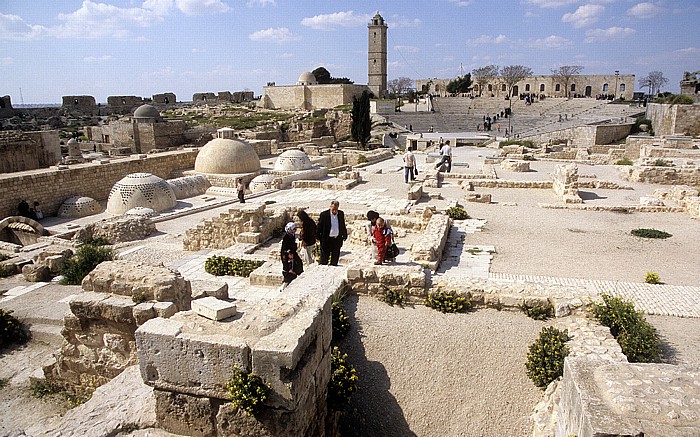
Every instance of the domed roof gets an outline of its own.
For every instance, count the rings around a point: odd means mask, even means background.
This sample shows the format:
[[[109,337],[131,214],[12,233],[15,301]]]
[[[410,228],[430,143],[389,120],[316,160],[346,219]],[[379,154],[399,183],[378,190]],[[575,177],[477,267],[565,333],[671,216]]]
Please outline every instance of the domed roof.
[[[297,85],[317,85],[318,83],[315,76],[310,72],[303,72],[299,77],[297,83]]]
[[[152,105],[144,104],[136,109],[133,116],[136,118],[152,118],[159,119],[161,116],[158,110]]]
[[[72,196],[65,200],[57,212],[57,216],[63,218],[81,218],[100,213],[103,209],[96,200],[92,198],[84,196]]]
[[[171,187],[166,181],[161,178],[148,173],[134,173],[128,175],[116,183],[112,188],[108,198],[107,207],[107,211],[112,214],[121,215],[134,208],[139,207],[149,208],[155,211],[162,211],[174,207],[177,203],[175,195]]]
[[[282,153],[277,159],[275,165],[274,170],[279,171],[299,171],[311,169],[312,164],[307,154],[300,150],[294,149],[292,150],[288,150]]]
[[[260,161],[257,154],[251,145],[244,141],[237,139],[231,139],[215,138],[207,143],[198,153],[195,163],[195,172],[214,174],[226,174],[247,173],[254,172],[260,169]]]
[[[249,187],[252,192],[255,193],[275,188],[279,188],[281,180],[272,174],[266,173],[257,176],[250,181]]]

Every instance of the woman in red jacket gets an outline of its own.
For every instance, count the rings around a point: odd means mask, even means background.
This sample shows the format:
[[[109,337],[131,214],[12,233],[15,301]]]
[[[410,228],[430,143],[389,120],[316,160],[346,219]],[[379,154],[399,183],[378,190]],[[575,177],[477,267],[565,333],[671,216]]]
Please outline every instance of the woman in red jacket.
[[[380,217],[376,219],[376,223],[373,228],[372,235],[376,243],[378,254],[378,258],[374,265],[381,265],[385,258],[387,247],[391,244],[392,240],[392,234],[391,229],[385,226],[385,222],[383,218]]]

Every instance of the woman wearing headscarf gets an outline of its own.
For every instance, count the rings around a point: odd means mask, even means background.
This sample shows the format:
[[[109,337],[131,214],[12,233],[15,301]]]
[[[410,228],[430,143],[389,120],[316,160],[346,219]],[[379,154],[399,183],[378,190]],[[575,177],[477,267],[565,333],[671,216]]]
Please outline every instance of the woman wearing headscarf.
[[[285,233],[282,240],[281,248],[282,274],[283,272],[284,281],[283,288],[299,275],[303,272],[303,266],[300,258],[297,252],[296,233],[296,224],[293,222],[289,222],[285,227]]]
[[[307,213],[303,210],[298,210],[297,215],[302,224],[300,233],[301,255],[301,259],[305,265],[310,265],[314,263],[313,249],[316,243],[316,239],[317,229],[315,221],[309,217]]]

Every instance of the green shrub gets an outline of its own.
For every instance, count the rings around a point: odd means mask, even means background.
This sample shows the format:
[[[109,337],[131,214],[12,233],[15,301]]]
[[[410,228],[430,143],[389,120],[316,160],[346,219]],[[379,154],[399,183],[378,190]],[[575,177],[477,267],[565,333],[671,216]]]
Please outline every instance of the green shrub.
[[[471,298],[467,296],[463,296],[454,291],[445,292],[443,291],[436,291],[438,292],[428,294],[424,305],[444,313],[452,313],[465,312],[471,308]]]
[[[536,161],[536,158],[534,156],[530,155],[524,155],[523,158],[524,161]]]
[[[95,246],[105,246],[113,244],[110,241],[103,237],[94,237],[87,240],[82,244],[85,244]]]
[[[60,284],[69,285],[79,285],[87,274],[91,272],[101,262],[113,260],[115,256],[114,252],[111,248],[99,246],[95,246],[90,244],[85,244],[76,251],[75,255],[67,260],[61,272],[63,276]]]
[[[690,96],[682,94],[678,95],[668,92],[664,93],[655,99],[655,103],[661,103],[675,105],[681,104],[684,105],[691,105],[694,103],[694,99]]]
[[[615,162],[615,165],[625,165],[630,166],[628,165],[633,165],[633,161],[630,159],[626,157],[620,159]]]
[[[382,293],[379,297],[380,300],[392,306],[398,306],[404,308],[404,301],[405,297],[403,291],[397,291],[389,289],[385,289],[384,293]]]
[[[252,271],[261,266],[265,262],[263,261],[242,259],[215,255],[206,260],[205,265],[205,270],[206,272],[216,276],[237,276],[248,277]]]
[[[649,271],[645,275],[645,283],[652,284],[662,284],[660,276],[658,273]]]
[[[521,306],[521,310],[529,317],[535,320],[545,320],[554,316],[554,308],[551,303],[547,302],[546,304],[526,305]]]
[[[12,276],[14,273],[14,269],[12,269],[12,268],[2,264],[0,264],[0,277],[5,277]]]
[[[132,295],[132,301],[136,304],[140,304],[145,302],[148,300],[146,292],[140,292],[142,293]]]
[[[0,309],[0,348],[2,348],[13,343],[21,344],[26,342],[29,337],[22,324],[19,320],[12,315],[13,311],[11,310],[7,311],[1,308]]]
[[[643,238],[663,239],[668,238],[672,236],[672,234],[662,231],[651,228],[639,228],[631,230],[631,235]]]
[[[654,328],[643,316],[642,312],[636,310],[633,303],[607,294],[602,294],[603,303],[593,303],[590,308],[591,312],[601,324],[609,328],[612,335],[619,343],[623,353],[627,356],[629,362],[660,362],[660,341]]]
[[[328,386],[328,402],[330,410],[339,411],[349,404],[352,394],[356,389],[358,378],[356,371],[352,365],[347,362],[347,354],[342,353],[337,346],[334,346],[332,351],[331,360],[331,379]]]
[[[530,345],[525,365],[527,370],[527,376],[533,381],[536,386],[543,388],[563,374],[564,358],[569,354],[569,349],[565,344],[569,339],[567,330],[561,331],[554,327],[543,327],[536,341]]]
[[[369,162],[366,156],[362,154],[358,155],[357,164],[361,164]]]
[[[341,340],[346,336],[349,331],[350,327],[350,321],[343,307],[341,300],[335,300],[332,304],[332,326],[333,334],[332,338],[335,343]]]
[[[231,398],[231,403],[234,408],[244,410],[250,417],[260,411],[271,390],[269,386],[258,376],[251,373],[246,373],[234,366],[232,378],[226,384],[226,388]]]
[[[671,167],[672,165],[673,164],[669,161],[662,159],[656,159],[653,164],[654,166],[663,167]]]
[[[46,379],[42,378],[30,378],[30,388],[33,397],[41,399],[46,396],[63,392],[64,390],[62,387]]]
[[[450,207],[446,212],[446,213],[451,219],[456,220],[460,220],[469,219],[470,217],[468,213],[460,206],[456,206],[454,207]]]
[[[4,254],[0,253],[0,262],[5,261],[11,258],[11,256]]]
[[[0,389],[2,389],[9,385],[9,378],[0,378]]]

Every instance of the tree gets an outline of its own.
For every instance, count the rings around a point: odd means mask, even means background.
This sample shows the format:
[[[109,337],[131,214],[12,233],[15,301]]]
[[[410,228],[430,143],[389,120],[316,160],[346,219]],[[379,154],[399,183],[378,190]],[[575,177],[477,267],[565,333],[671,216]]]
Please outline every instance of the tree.
[[[649,88],[649,94],[653,96],[657,94],[666,83],[668,83],[668,79],[665,77],[661,71],[653,71],[649,72],[647,76],[639,79],[640,88]]]
[[[580,74],[584,67],[576,65],[566,65],[560,67],[556,69],[551,70],[553,76],[564,85],[565,96],[569,97],[570,93],[570,89],[569,85],[573,76]]]
[[[400,77],[395,79],[390,80],[387,85],[390,94],[397,96],[399,96],[403,94],[411,89],[413,85],[413,80],[407,77]]]
[[[353,98],[353,100],[351,134],[353,139],[360,144],[361,148],[365,150],[371,135],[370,102],[370,96],[368,91],[363,91],[362,96]]]
[[[468,92],[472,85],[471,74],[467,73],[467,74],[463,76],[459,76],[449,82],[446,88],[448,93],[464,93]]]
[[[315,77],[318,84],[351,84],[354,82],[349,79],[344,77],[338,78],[332,77],[330,73],[326,68],[321,66],[313,70],[312,73]]]
[[[499,70],[498,66],[494,65],[487,65],[489,66],[482,67],[472,70],[473,76],[476,82],[479,86],[479,96],[481,96],[484,88],[488,83],[498,76]]]
[[[520,65],[514,65],[502,67],[499,74],[502,80],[506,85],[509,98],[509,113],[512,113],[512,90],[515,84],[527,77],[532,75],[532,70],[528,67]],[[509,122],[508,127],[509,131],[511,127],[511,122],[512,114],[508,118]]]

